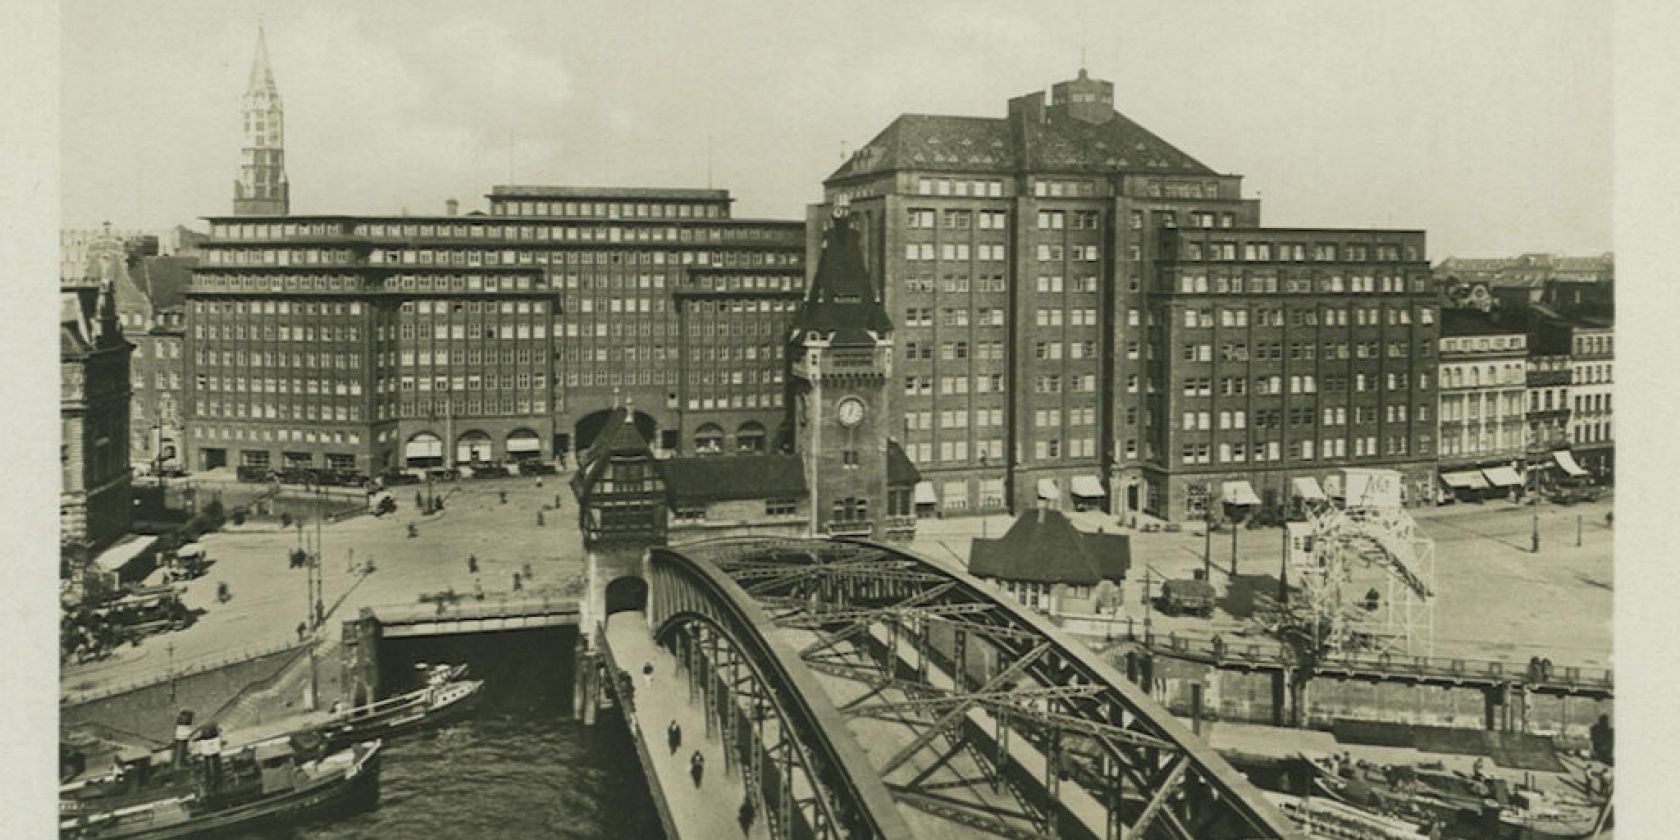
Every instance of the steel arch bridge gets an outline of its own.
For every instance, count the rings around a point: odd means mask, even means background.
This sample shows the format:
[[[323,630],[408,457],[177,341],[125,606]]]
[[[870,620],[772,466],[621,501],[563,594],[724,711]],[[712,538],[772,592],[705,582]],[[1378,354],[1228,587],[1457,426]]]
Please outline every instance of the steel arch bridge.
[[[864,541],[740,537],[650,550],[642,566],[648,582],[647,623],[657,642],[674,652],[687,673],[691,697],[705,704],[709,730],[716,721],[732,769],[740,773],[776,838],[892,838],[994,835],[1011,838],[1293,838],[1303,836],[1262,794],[1154,701],[1081,645],[1066,639],[1052,625],[950,564]]]

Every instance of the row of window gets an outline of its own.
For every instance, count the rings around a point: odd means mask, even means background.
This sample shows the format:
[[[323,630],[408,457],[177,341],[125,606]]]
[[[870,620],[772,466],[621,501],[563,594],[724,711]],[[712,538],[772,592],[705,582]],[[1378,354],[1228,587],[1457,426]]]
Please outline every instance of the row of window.
[[[930,442],[908,442],[904,444],[905,453],[914,463],[924,465],[942,462],[967,463],[971,461],[969,440],[943,440],[936,446]],[[1003,464],[1004,444],[1000,438],[974,441],[972,460],[984,460],[989,463]]]
[[[1359,294],[1427,292],[1430,280],[1426,275],[1419,274],[1409,278],[1395,274],[1374,275],[1308,274],[1286,273],[1282,275],[1282,292],[1292,294],[1331,294],[1350,293]],[[1188,271],[1177,273],[1177,292],[1188,294],[1236,294],[1279,291],[1279,277],[1267,272],[1259,271],[1234,274]],[[1169,275],[1164,275],[1166,282],[1163,291],[1174,291]]]
[[[491,199],[491,214],[499,216],[578,217],[611,218],[727,218],[727,205],[648,201],[628,202],[619,201],[535,200],[516,200],[493,195]]]
[[[1184,328],[1236,328],[1249,326],[1251,310],[1254,326],[1263,327],[1301,326],[1348,326],[1351,311],[1354,326],[1382,326],[1386,311],[1386,322],[1392,326],[1407,326],[1413,324],[1413,309],[1403,307],[1341,307],[1331,306],[1308,308],[1290,307],[1286,308],[1259,306],[1251,309],[1244,307],[1220,307],[1186,308],[1181,311]],[[1435,310],[1430,307],[1418,307],[1416,311],[1418,324],[1425,325],[1435,324]],[[1128,317],[1130,325],[1136,326],[1136,310],[1129,310]]]
[[[1380,380],[1377,375],[1360,372],[1350,377],[1340,376],[1324,376],[1324,391],[1334,393],[1346,392],[1350,383],[1354,392],[1378,391],[1379,383],[1385,384],[1388,391],[1406,390],[1411,385],[1411,378],[1407,372],[1389,372]],[[1318,376],[1311,374],[1292,374],[1286,378],[1281,375],[1258,376],[1253,378],[1253,393],[1262,396],[1284,394],[1310,394],[1319,392]],[[1182,395],[1186,397],[1213,396],[1213,377],[1186,377],[1181,380]],[[1221,377],[1220,382],[1221,395],[1231,396],[1245,393],[1248,380],[1242,377]],[[1429,373],[1418,373],[1416,385],[1418,391],[1427,391],[1430,387]],[[1128,390],[1135,384],[1135,377],[1128,377]]]
[[[222,441],[287,442],[358,445],[362,440],[358,431],[326,430],[307,428],[277,428],[269,427],[251,428],[240,426],[207,426],[198,428],[197,434],[205,439]]]
[[[959,261],[973,259],[985,262],[1001,262],[1007,260],[1007,250],[1004,244],[980,244],[971,246],[966,243],[945,243],[936,247],[934,243],[907,243],[905,247],[905,259],[911,261],[931,261],[937,258],[947,261]]]
[[[1328,438],[1320,441],[1306,440],[1289,441],[1287,460],[1302,461],[1324,460],[1352,457],[1405,456],[1410,454],[1410,440],[1402,435],[1380,438],[1383,445],[1379,452],[1377,436],[1351,437],[1352,447],[1348,438]],[[1186,443],[1181,447],[1179,462],[1185,465],[1202,465],[1216,463],[1283,462],[1285,449],[1282,441],[1254,441],[1251,446],[1248,442],[1227,442],[1214,445],[1206,443]],[[1418,438],[1417,455],[1428,455],[1432,445],[1430,436],[1423,435]]]
[[[952,230],[966,230],[972,227],[982,230],[1004,230],[1007,226],[1007,210],[947,210],[943,212],[944,228]],[[915,230],[930,230],[936,228],[936,210],[928,208],[909,208],[907,216],[907,228]]]

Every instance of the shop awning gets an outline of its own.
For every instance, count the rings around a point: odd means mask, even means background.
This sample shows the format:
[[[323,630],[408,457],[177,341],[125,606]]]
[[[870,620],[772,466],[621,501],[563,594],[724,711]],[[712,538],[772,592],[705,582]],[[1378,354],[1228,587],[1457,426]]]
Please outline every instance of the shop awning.
[[[177,549],[175,553],[177,557],[184,558],[191,558],[201,556],[206,552],[202,545],[195,542],[183,545]]]
[[[1499,466],[1483,469],[1483,474],[1491,485],[1498,487],[1520,487],[1524,483],[1522,477],[1517,474],[1515,470],[1508,466]]]
[[[1461,472],[1442,472],[1440,478],[1447,486],[1457,489],[1484,489],[1489,486],[1487,481],[1480,472],[1461,471]]]
[[[539,439],[535,437],[527,437],[515,436],[507,439],[506,446],[507,451],[512,452],[540,452],[541,447]]]
[[[1564,471],[1568,476],[1577,478],[1586,476],[1587,472],[1576,462],[1569,451],[1559,450],[1552,453],[1553,459]]]
[[[1070,491],[1072,495],[1087,498],[1099,498],[1107,496],[1098,478],[1094,476],[1084,475],[1079,475],[1072,478],[1070,484]]]
[[[95,564],[105,572],[120,572],[131,562],[142,554],[155,543],[158,537],[154,535],[144,535],[113,546],[102,553],[95,560]]]
[[[1037,494],[1039,499],[1044,500],[1055,500],[1060,498],[1060,489],[1055,479],[1047,478],[1040,478],[1037,483]]]
[[[1227,504],[1242,506],[1258,506],[1261,501],[1248,481],[1232,481],[1223,483],[1223,501]]]
[[[1295,495],[1303,499],[1315,501],[1327,501],[1327,496],[1315,478],[1309,477],[1296,477],[1292,479],[1292,485]]]
[[[915,484],[914,497],[915,503],[919,505],[924,504],[935,505],[938,501],[936,493],[932,482],[928,481],[922,481]]]

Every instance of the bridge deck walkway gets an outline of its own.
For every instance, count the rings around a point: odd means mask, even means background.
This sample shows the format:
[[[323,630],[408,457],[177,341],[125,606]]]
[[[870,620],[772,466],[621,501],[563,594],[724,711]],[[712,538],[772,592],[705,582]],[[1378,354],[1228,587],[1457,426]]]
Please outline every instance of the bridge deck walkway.
[[[653,795],[662,798],[679,835],[668,840],[770,840],[767,821],[761,813],[744,833],[737,818],[745,792],[737,771],[726,768],[722,742],[714,735],[707,737],[703,707],[689,703],[686,678],[678,671],[678,660],[653,642],[645,614],[638,612],[618,612],[607,618],[606,641],[617,664],[631,673],[635,686],[625,723],[635,728],[646,749],[644,761],[651,759],[652,766],[644,768],[658,780]],[[697,749],[706,762],[700,787],[694,785],[689,774],[690,758]],[[667,726],[674,719],[682,730],[681,745],[674,754],[667,747]],[[640,672],[644,663],[654,664],[651,685]]]

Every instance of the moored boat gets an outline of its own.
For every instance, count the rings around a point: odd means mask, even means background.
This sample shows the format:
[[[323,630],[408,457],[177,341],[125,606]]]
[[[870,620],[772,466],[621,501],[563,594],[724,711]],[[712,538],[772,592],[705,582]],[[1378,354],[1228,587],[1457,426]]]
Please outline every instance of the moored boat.
[[[78,840],[154,840],[201,836],[278,821],[290,824],[342,808],[369,806],[377,801],[380,741],[357,743],[343,749],[332,749],[321,738],[300,733],[250,744],[225,754],[221,753],[219,733],[210,727],[197,742],[196,758],[188,758],[186,741],[179,739],[168,763],[155,765],[152,756],[114,767],[111,773],[60,787],[60,837]]]
[[[1427,836],[1428,830],[1425,826],[1408,820],[1374,813],[1337,801],[1320,797],[1301,797],[1265,790],[1263,794],[1311,838],[1330,840],[1415,840]]]
[[[438,725],[460,719],[474,708],[482,695],[483,680],[463,680],[467,665],[435,665],[427,670],[425,686],[409,692],[345,711],[330,719],[317,729],[333,746],[373,739],[387,739],[425,727]]]

